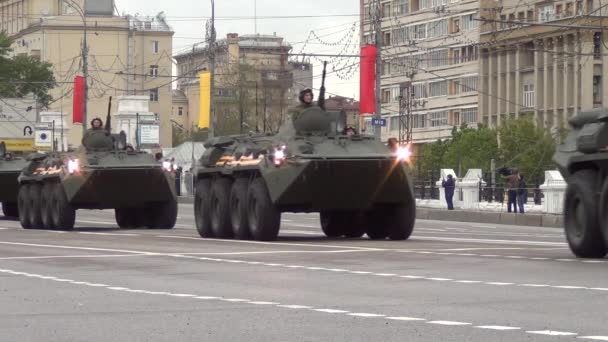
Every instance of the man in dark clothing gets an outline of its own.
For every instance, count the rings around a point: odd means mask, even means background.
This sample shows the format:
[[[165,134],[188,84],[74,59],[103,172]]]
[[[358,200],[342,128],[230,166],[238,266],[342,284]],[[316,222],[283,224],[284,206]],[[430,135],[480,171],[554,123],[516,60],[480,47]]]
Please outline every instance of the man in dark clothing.
[[[527,197],[527,186],[524,180],[524,177],[521,173],[519,176],[519,181],[517,193],[517,202],[519,209],[520,213],[524,214],[524,204],[526,203]]]
[[[293,122],[295,122],[303,111],[314,106],[313,101],[313,93],[310,88],[306,88],[301,91],[299,95],[300,104],[290,109],[289,113]]]
[[[455,181],[451,173],[448,177],[447,181],[445,180],[442,181],[442,185],[445,189],[446,203],[447,201],[448,210],[454,210],[453,203],[453,197],[455,189]]]

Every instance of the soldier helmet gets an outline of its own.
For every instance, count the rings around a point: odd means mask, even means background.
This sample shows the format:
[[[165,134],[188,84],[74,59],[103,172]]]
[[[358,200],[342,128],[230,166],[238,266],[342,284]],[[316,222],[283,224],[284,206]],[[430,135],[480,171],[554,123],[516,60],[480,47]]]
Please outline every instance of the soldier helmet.
[[[300,102],[304,102],[304,95],[307,93],[311,93],[309,94],[313,95],[313,93],[312,89],[308,88],[304,88],[306,89],[301,90],[299,94],[299,98]]]
[[[103,126],[103,122],[99,117],[95,117],[97,118],[92,119],[90,123],[92,128],[93,126],[94,128],[94,123],[95,121],[99,121],[100,127]]]

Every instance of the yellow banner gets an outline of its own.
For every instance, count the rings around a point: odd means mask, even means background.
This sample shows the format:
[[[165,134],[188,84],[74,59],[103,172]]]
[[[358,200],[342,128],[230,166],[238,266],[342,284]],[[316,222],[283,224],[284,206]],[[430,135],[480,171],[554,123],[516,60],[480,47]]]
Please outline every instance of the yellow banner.
[[[211,77],[210,72],[204,71],[199,74],[200,80],[199,87],[200,91],[199,114],[199,119],[198,128],[209,128],[210,124],[210,99]]]
[[[34,139],[6,139],[4,140],[0,139],[0,141],[3,141],[5,143],[7,152],[24,152],[35,151],[34,143]]]

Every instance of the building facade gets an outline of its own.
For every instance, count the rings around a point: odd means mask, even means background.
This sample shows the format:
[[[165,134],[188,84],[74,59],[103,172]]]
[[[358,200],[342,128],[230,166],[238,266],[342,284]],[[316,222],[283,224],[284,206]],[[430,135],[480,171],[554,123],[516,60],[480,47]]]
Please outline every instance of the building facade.
[[[477,21],[479,10],[479,0],[384,0],[379,2],[381,7],[380,19],[382,34],[382,48],[380,52],[382,63],[382,69],[377,75],[381,80],[382,87],[381,92],[382,116],[387,119],[387,125],[381,129],[384,142],[390,137],[399,137],[399,113],[406,114],[405,106],[401,105],[399,100],[402,84],[409,82],[413,96],[411,108],[412,130],[412,137],[414,144],[426,143],[450,137],[452,128],[464,124],[475,126],[479,120],[478,109],[478,65],[479,21]],[[361,0],[361,44],[375,44],[374,22],[377,1],[373,0]],[[368,132],[372,131],[369,117],[366,122]]]
[[[274,35],[239,35],[231,32],[226,38],[217,41],[213,100],[217,126],[216,127],[220,134],[234,131],[235,124],[237,131],[242,117],[245,132],[256,129],[268,131],[277,129],[279,124],[283,121],[290,106],[294,105],[300,89],[308,87],[312,89],[312,67],[309,63],[293,62],[288,60],[288,53],[292,47],[281,37]],[[198,75],[202,71],[209,69],[208,57],[210,52],[205,43],[194,44],[191,49],[175,56],[178,75],[178,88],[187,98],[187,112],[189,116],[184,121],[187,129],[198,122],[200,92]],[[178,106],[179,97],[174,97],[174,108]]]
[[[534,119],[537,124],[552,132],[567,128],[567,120],[581,111],[608,104],[608,78],[604,75],[608,68],[608,47],[602,34],[601,20],[608,12],[599,0],[529,1],[505,0],[493,1],[483,0],[480,6],[483,23],[481,29],[482,58],[480,64],[481,72],[480,107],[484,123],[497,128],[507,118],[526,116]]]
[[[164,147],[171,147],[172,71],[172,42],[173,32],[161,14],[154,17],[114,16],[114,2],[110,0],[97,1],[71,0],[12,0],[0,2],[0,28],[8,33],[13,42],[14,53],[33,56],[51,64],[58,84],[51,92],[54,99],[48,110],[64,113],[70,126],[69,143],[74,146],[80,145],[83,130],[80,125],[72,125],[72,98],[74,77],[83,75],[82,45],[86,20],[88,49],[89,93],[87,121],[95,117],[106,118],[109,96],[117,97],[121,95],[145,95],[150,97],[149,109],[159,117],[161,123],[160,144]],[[117,111],[117,103],[113,100],[112,113]]]

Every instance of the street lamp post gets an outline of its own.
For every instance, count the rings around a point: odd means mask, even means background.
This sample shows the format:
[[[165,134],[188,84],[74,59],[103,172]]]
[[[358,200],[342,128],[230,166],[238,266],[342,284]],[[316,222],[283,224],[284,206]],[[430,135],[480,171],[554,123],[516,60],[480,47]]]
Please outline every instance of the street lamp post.
[[[82,51],[81,49],[82,63],[83,61],[82,69],[84,81],[84,88],[83,111],[83,117],[82,130],[83,138],[86,132],[87,114],[88,90],[88,56],[87,33],[87,29],[86,16],[84,11],[77,3],[72,0],[65,0],[69,6],[75,9],[81,17],[83,21],[84,33]]]

